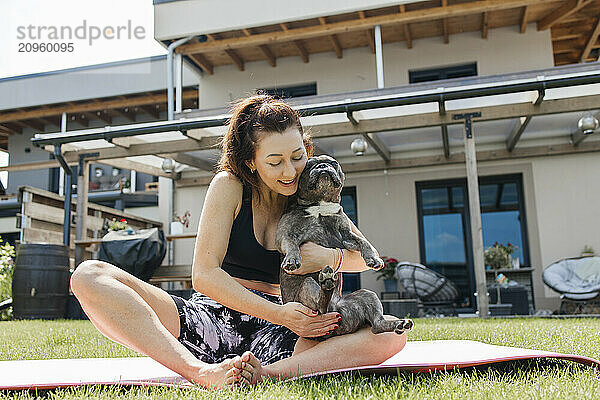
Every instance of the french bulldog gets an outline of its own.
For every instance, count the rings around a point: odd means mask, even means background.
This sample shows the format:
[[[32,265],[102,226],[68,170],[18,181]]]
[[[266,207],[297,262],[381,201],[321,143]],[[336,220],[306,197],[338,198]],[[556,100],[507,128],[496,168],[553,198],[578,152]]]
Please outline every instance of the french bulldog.
[[[384,318],[382,304],[374,292],[366,289],[361,289],[345,295],[341,296],[341,273],[336,271],[330,266],[325,266],[321,271],[302,275],[288,274],[301,266],[300,246],[306,242],[313,242],[322,246],[332,248],[342,248],[359,251],[367,266],[373,269],[381,269],[384,265],[371,244],[364,238],[352,232],[350,223],[340,204],[344,175],[338,162],[330,156],[323,155],[309,158],[305,168],[298,179],[297,193],[291,196],[277,227],[276,242],[279,251],[284,255],[280,272],[280,286],[283,303],[295,301],[321,313],[336,312],[342,316],[337,329],[317,339],[322,340],[335,335],[340,335],[354,332],[363,327],[370,326],[373,333],[394,332],[401,334],[412,329],[414,323],[408,319],[399,319],[389,320]]]

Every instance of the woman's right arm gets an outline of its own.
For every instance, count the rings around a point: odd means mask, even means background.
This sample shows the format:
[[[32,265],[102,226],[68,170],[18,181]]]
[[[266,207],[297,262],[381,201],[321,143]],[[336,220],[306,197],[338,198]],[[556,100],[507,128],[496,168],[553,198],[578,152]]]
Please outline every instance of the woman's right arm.
[[[330,331],[338,320],[334,313],[317,316],[315,312],[299,303],[288,303],[284,305],[277,305],[249,291],[220,267],[227,250],[232,225],[237,211],[241,205],[243,188],[241,182],[235,177],[225,172],[219,172],[212,181],[208,189],[201,215],[195,247],[192,268],[192,280],[194,289],[208,296],[222,304],[238,311],[264,319],[276,324],[285,326],[299,335],[305,337],[319,336]]]

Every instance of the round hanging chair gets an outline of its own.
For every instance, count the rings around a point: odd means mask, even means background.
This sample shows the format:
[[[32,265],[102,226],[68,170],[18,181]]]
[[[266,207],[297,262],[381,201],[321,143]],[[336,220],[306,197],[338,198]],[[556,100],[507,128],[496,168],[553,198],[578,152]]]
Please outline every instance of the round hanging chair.
[[[395,274],[398,280],[402,285],[410,297],[419,299],[424,302],[437,302],[441,303],[454,301],[459,295],[457,288],[448,278],[420,264],[406,262],[402,262],[397,265]]]
[[[548,266],[543,272],[542,277],[545,284],[555,291],[561,294],[563,298],[574,300],[588,300],[597,296],[600,292],[600,257],[577,257],[560,260]]]

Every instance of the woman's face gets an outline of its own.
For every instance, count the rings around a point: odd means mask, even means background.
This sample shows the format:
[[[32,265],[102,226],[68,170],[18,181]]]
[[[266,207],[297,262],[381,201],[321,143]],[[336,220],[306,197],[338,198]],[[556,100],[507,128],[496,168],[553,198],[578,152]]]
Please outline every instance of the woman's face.
[[[287,196],[291,196],[296,192],[298,185],[298,179],[306,164],[307,160],[306,150],[304,146],[302,136],[297,127],[291,127],[281,133],[277,132],[262,132],[258,141],[253,166],[266,186],[277,193]]]

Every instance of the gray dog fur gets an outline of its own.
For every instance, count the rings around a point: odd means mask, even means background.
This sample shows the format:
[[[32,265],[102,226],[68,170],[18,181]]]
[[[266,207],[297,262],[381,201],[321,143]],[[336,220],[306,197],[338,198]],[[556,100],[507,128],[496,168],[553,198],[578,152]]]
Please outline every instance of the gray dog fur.
[[[342,248],[360,251],[368,267],[379,270],[384,264],[368,241],[352,232],[350,223],[340,204],[344,175],[339,164],[335,159],[325,155],[309,158],[305,168],[299,178],[297,193],[289,199],[287,207],[277,227],[276,239],[277,247],[284,256],[281,266],[280,281],[283,302],[299,302],[322,314],[329,312],[337,312],[342,316],[337,330],[319,338],[323,339],[336,335],[351,333],[370,324],[373,333],[394,332],[401,334],[413,328],[413,322],[408,319],[400,319],[388,320],[384,318],[382,305],[376,294],[369,290],[363,289],[341,296],[341,273],[335,273],[331,266],[325,266],[321,271],[303,275],[297,275],[286,273],[300,267],[301,261],[299,246],[306,242],[313,242],[322,246],[332,248]]]

